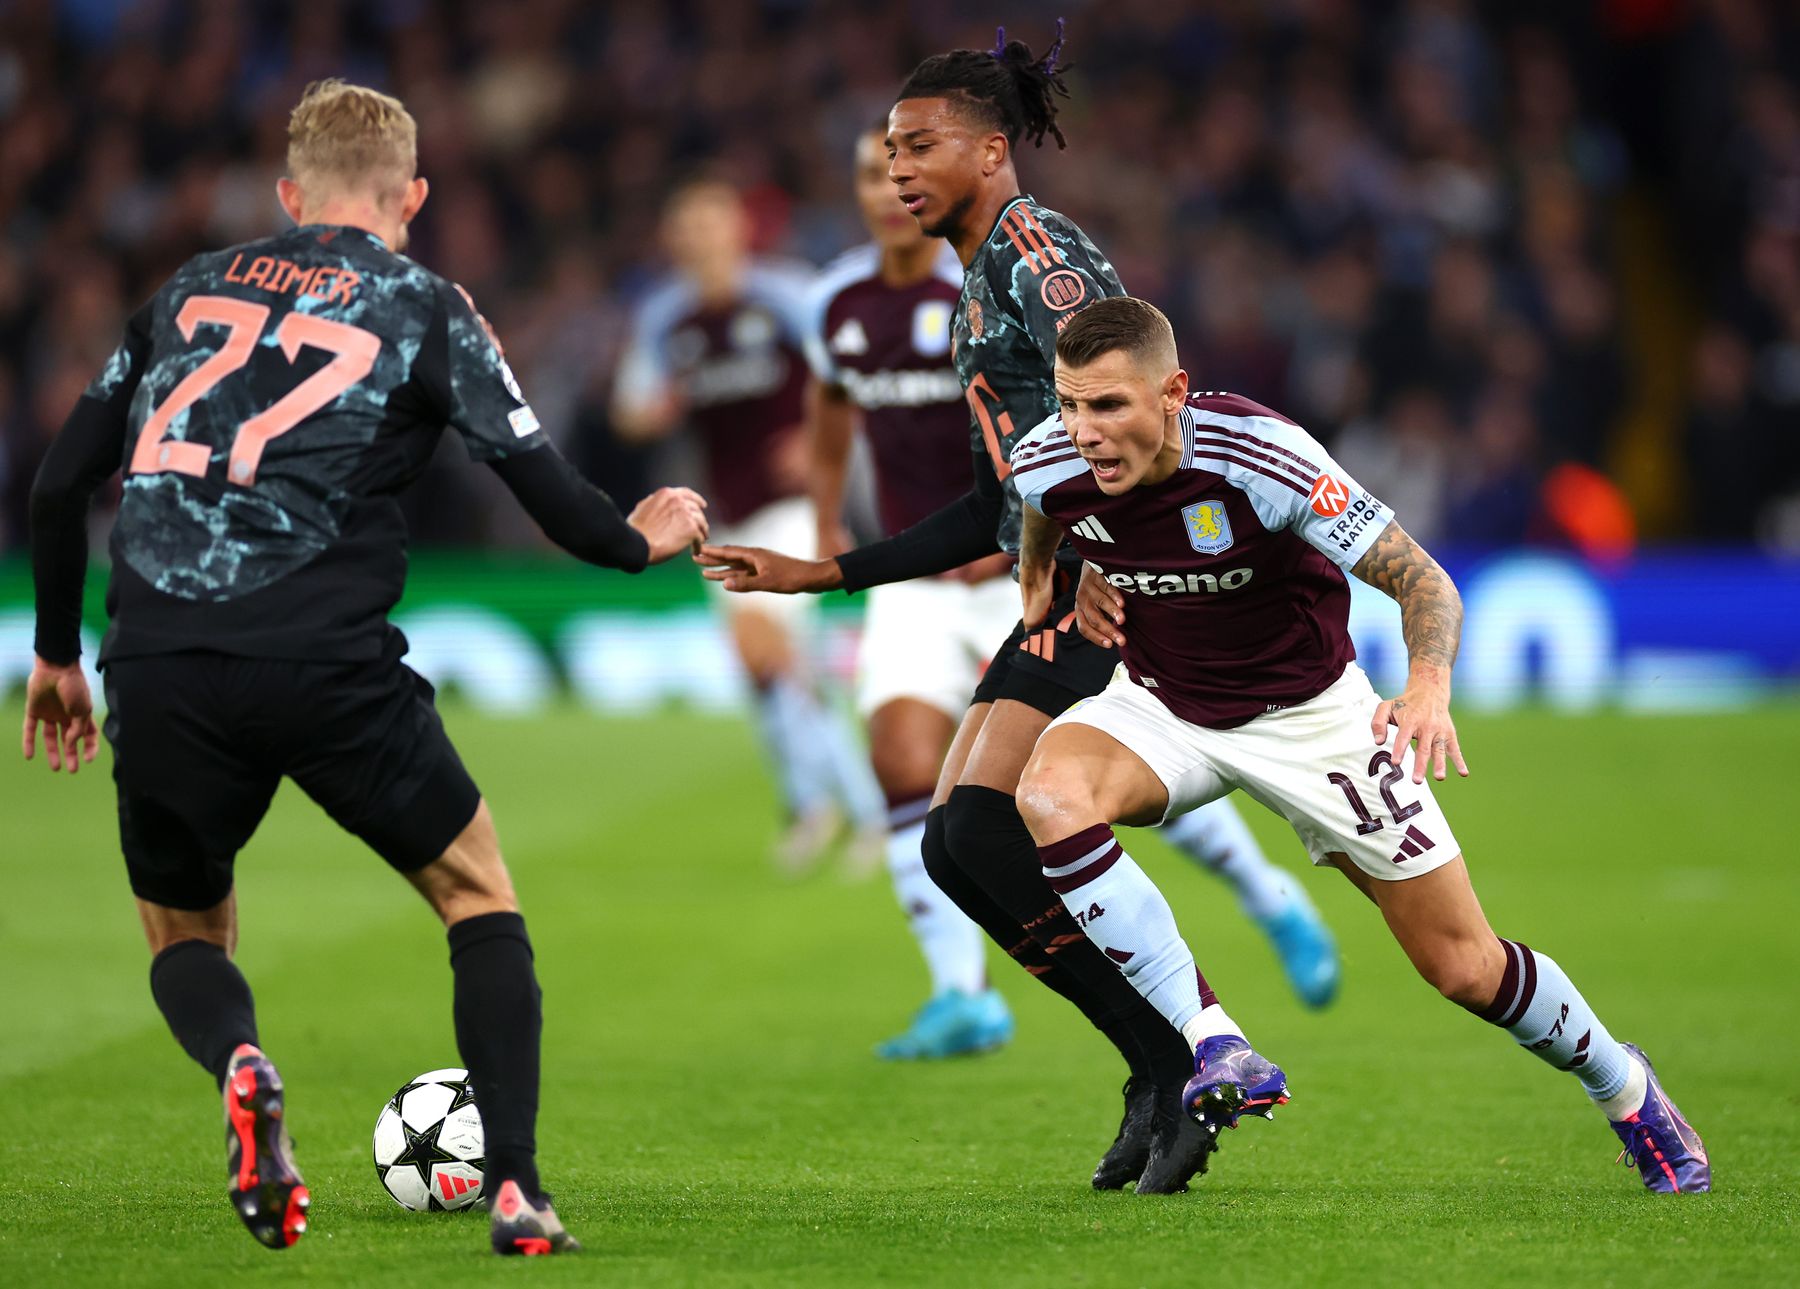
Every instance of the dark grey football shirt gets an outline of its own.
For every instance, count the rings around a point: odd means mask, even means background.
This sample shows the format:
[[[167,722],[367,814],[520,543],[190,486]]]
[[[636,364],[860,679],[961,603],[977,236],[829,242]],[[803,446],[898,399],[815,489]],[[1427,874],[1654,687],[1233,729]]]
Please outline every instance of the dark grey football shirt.
[[[1008,205],[965,272],[953,328],[953,357],[974,421],[972,434],[976,451],[986,453],[1005,489],[1005,508],[997,535],[998,545],[1010,554],[1018,551],[1022,521],[1017,490],[1011,485],[1009,455],[1016,442],[1059,408],[1053,378],[1056,337],[1073,316],[1096,299],[1126,294],[1113,267],[1072,221],[1023,194]]]
[[[473,459],[490,462],[549,445],[487,325],[463,290],[355,228],[315,225],[190,260],[131,321],[124,342],[86,395],[125,414],[123,497],[112,537],[113,573],[107,601],[113,623],[101,660],[197,648],[244,655],[312,659],[374,658],[382,647],[386,616],[403,589],[406,529],[395,497],[425,469],[446,424],[458,432]]]

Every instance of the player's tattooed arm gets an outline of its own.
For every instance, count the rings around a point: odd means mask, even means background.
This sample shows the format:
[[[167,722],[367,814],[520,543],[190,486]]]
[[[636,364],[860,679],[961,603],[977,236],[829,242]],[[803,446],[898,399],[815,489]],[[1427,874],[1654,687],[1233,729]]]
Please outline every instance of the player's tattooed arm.
[[[1392,520],[1352,570],[1359,579],[1389,595],[1400,605],[1403,634],[1410,658],[1407,687],[1399,697],[1379,703],[1370,726],[1377,745],[1386,743],[1390,725],[1395,729],[1394,756],[1397,761],[1416,738],[1418,750],[1413,763],[1412,781],[1422,783],[1428,762],[1437,780],[1445,778],[1447,760],[1465,777],[1468,773],[1449,711],[1451,672],[1459,646],[1463,606],[1455,585],[1437,562]]]
[[[1412,539],[1397,521],[1391,521],[1353,569],[1356,577],[1393,598],[1401,606],[1403,633],[1413,666],[1424,664],[1442,669],[1446,684],[1459,647],[1463,606],[1455,585],[1434,558]]]
[[[1054,598],[1055,553],[1064,539],[1064,530],[1058,522],[1028,506],[1023,508],[1023,517],[1018,572],[1022,601],[1022,619],[1028,628],[1036,627],[1047,617]]]

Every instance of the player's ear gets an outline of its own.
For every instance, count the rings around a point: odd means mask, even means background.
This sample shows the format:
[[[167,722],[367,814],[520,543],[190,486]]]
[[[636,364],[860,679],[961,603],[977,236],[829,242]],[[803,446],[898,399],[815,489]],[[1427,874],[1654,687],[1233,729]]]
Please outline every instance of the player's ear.
[[[1185,369],[1177,368],[1165,381],[1163,391],[1166,414],[1172,415],[1178,412],[1187,395],[1189,386],[1189,376]]]
[[[1005,135],[999,131],[989,135],[983,145],[983,164],[982,171],[984,178],[993,175],[1006,165],[1009,159],[1010,147]]]
[[[296,225],[302,224],[303,196],[301,188],[293,179],[284,176],[278,179],[276,185],[279,204]]]
[[[400,213],[402,224],[410,223],[417,215],[428,197],[429,191],[428,181],[423,176],[417,176],[410,181],[405,189]]]

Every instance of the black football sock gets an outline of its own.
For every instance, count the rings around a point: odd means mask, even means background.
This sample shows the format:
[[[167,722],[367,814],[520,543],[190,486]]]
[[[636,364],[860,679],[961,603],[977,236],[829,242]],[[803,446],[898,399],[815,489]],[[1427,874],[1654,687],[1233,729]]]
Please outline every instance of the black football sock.
[[[980,786],[960,785],[953,790],[946,808],[946,837],[953,861],[1042,946],[1051,961],[1090,1000],[1083,1013],[1107,1018],[1102,1027],[1137,1073],[1146,1070],[1157,1085],[1182,1087],[1193,1072],[1193,1053],[1179,1033],[1149,1005],[1103,952],[1083,933],[1044,878],[1036,844],[1017,809],[1013,795]],[[1130,1046],[1139,1048],[1138,1060],[1133,1060]]]
[[[541,1194],[535,1160],[535,1127],[539,1094],[541,1015],[541,993],[535,977],[532,952],[523,917],[517,913],[492,913],[466,919],[448,928],[448,937],[454,977],[454,1021],[458,1048],[468,1069],[484,1127],[487,1175],[492,1190],[503,1179],[514,1179],[533,1201]]]
[[[939,806],[928,812],[922,846],[926,872],[952,902],[987,934],[989,938],[1030,975],[1076,1007],[1120,1052],[1135,1077],[1149,1074],[1148,1060],[1135,1036],[1113,1019],[1078,979],[1059,967],[1040,944],[956,863],[945,840],[946,807]]]
[[[1077,1007],[1095,1028],[1112,1043],[1125,1060],[1132,1077],[1149,1077],[1155,1082],[1153,1064],[1132,1024],[1106,1014],[1102,1006],[1074,975],[1058,966],[1042,946],[1021,929],[1021,942],[1008,949],[1009,955],[1042,983]]]
[[[174,1036],[189,1056],[209,1072],[222,1090],[231,1054],[241,1043],[258,1044],[253,997],[248,982],[220,946],[201,940],[183,940],[167,947],[153,958],[149,983],[155,1000]]]
[[[1125,1055],[1134,1075],[1147,1075],[1157,1086],[1181,1088],[1194,1072],[1194,1053],[1185,1040],[1098,949],[1059,901],[1033,920],[1032,932],[1047,945],[1047,960],[1059,964],[1064,977],[1082,977],[1098,972],[1098,983],[1083,985],[1104,1017],[1094,1022]],[[1046,885],[1046,894],[1056,898]]]

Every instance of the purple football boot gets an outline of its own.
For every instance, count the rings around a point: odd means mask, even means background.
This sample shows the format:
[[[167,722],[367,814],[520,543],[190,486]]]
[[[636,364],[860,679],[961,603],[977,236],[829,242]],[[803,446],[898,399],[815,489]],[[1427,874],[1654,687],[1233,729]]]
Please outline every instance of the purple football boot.
[[[1183,1090],[1182,1107],[1188,1115],[1214,1134],[1221,1128],[1236,1128],[1241,1115],[1255,1113],[1273,1119],[1273,1107],[1290,1101],[1284,1071],[1255,1052],[1244,1039],[1233,1035],[1216,1035],[1205,1038],[1195,1051],[1196,1073]]]
[[[1693,1193],[1710,1191],[1710,1163],[1701,1138],[1665,1093],[1647,1056],[1633,1044],[1621,1043],[1628,1054],[1642,1065],[1648,1081],[1644,1105],[1628,1119],[1611,1123],[1624,1147],[1618,1159],[1635,1164],[1647,1189],[1661,1193]]]

